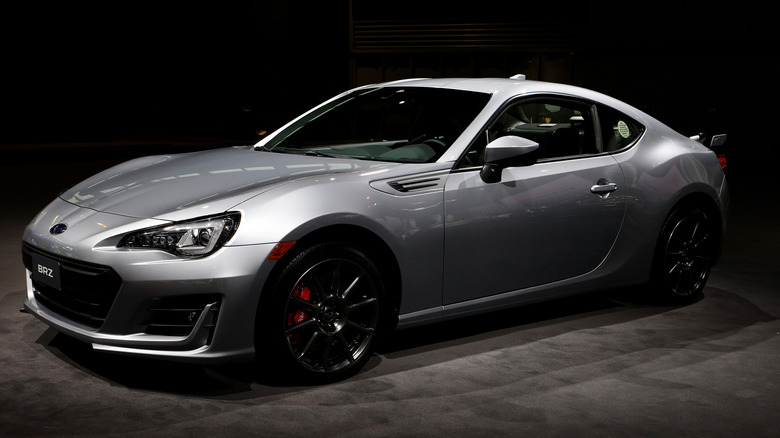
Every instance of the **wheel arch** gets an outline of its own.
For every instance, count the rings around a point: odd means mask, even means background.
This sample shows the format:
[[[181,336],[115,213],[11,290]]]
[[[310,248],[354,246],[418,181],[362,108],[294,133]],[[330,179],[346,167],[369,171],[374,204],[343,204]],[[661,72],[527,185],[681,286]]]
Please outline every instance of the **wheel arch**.
[[[273,290],[280,275],[287,265],[304,249],[320,243],[333,242],[342,242],[356,248],[369,255],[378,266],[385,288],[389,300],[382,316],[383,329],[392,330],[397,325],[402,293],[402,280],[400,267],[396,257],[389,245],[377,234],[363,227],[352,224],[333,224],[316,229],[295,240],[295,242],[276,263],[269,275],[262,292],[260,300],[261,305],[273,296]]]
[[[700,208],[709,217],[714,221],[712,228],[718,232],[716,238],[716,246],[717,250],[713,264],[719,259],[722,250],[724,230],[724,219],[716,200],[707,194],[702,192],[694,192],[686,195],[679,199],[669,210],[663,222],[664,226],[674,213],[681,209],[693,207]],[[663,225],[658,235],[663,232]]]

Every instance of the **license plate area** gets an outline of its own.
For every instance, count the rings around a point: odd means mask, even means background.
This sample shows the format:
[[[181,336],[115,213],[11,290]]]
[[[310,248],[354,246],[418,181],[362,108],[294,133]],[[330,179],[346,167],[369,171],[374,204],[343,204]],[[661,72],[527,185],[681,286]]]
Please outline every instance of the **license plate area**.
[[[53,288],[57,290],[61,290],[61,271],[59,262],[38,254],[34,253],[32,255],[32,280]]]

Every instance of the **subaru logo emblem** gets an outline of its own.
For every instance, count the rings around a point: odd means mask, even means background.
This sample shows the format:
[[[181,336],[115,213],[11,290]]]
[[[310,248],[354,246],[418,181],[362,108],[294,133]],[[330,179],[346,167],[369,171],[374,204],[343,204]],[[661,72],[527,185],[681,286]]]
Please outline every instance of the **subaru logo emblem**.
[[[54,235],[58,235],[61,234],[67,230],[67,225],[63,223],[58,223],[50,228],[50,233]]]

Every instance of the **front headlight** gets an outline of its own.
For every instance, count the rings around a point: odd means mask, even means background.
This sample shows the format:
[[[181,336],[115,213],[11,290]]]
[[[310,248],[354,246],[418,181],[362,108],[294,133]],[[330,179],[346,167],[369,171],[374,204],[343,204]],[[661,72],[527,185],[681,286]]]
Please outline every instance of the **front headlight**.
[[[163,250],[183,257],[199,257],[208,255],[220,248],[231,238],[237,228],[240,218],[240,213],[229,213],[220,216],[200,218],[189,221],[176,223],[170,225],[142,230],[125,235],[116,246],[120,248],[138,248]]]

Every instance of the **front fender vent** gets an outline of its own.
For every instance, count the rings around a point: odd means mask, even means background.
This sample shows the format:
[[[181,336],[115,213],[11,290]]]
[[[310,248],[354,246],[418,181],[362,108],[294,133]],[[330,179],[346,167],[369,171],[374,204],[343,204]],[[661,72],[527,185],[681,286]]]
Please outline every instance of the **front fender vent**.
[[[443,190],[446,179],[442,174],[434,175],[419,175],[412,177],[372,182],[371,186],[378,190],[395,195],[403,194],[412,195],[410,194],[424,193]]]
[[[437,187],[441,178],[435,177],[427,178],[401,181],[394,181],[388,182],[388,185],[397,191],[405,193],[413,191],[417,191]]]

